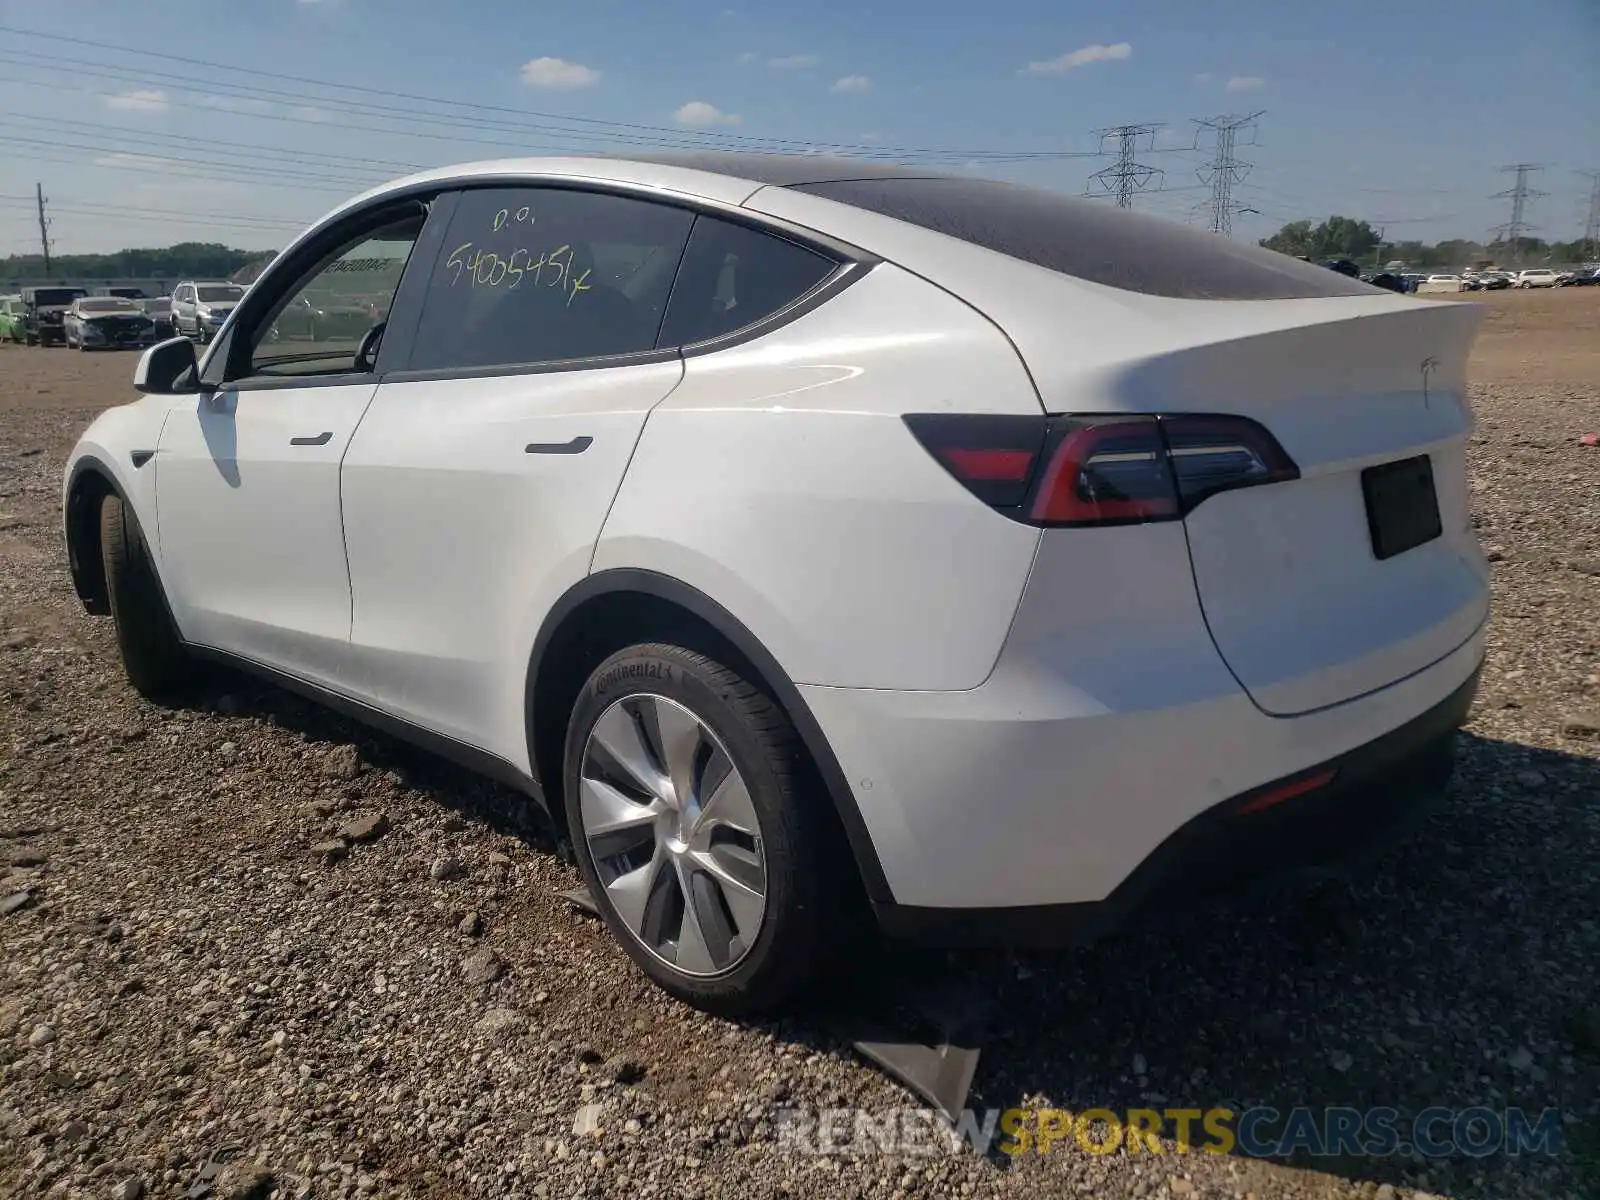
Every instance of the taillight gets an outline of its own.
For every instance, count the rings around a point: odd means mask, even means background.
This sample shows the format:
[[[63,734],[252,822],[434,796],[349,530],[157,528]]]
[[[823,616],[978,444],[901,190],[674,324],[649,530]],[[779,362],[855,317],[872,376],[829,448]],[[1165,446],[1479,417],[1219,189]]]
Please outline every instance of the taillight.
[[[907,426],[930,453],[974,495],[1011,519],[1039,526],[1095,526],[1177,520],[1218,492],[1299,478],[1299,470],[1266,428],[1247,418],[1223,415],[1174,414],[1055,417],[1021,417],[915,413],[906,417]]]

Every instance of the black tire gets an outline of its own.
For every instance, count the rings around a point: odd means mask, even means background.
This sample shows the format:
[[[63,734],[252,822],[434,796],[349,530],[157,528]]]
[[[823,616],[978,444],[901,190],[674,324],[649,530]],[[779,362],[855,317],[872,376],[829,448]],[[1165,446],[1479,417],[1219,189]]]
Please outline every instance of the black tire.
[[[100,515],[101,552],[109,602],[125,672],[134,689],[148,698],[164,697],[188,679],[192,665],[168,613],[161,586],[135,514],[115,493],[103,497]]]
[[[699,1009],[725,1016],[752,1014],[782,1006],[824,979],[846,945],[855,870],[832,824],[831,811],[809,757],[787,716],[765,691],[730,668],[695,651],[668,643],[631,646],[607,658],[590,676],[573,707],[564,757],[565,808],[573,853],[588,888],[611,931],[640,969],[668,993]],[[687,709],[718,741],[744,782],[759,828],[765,895],[759,931],[732,967],[719,974],[687,974],[657,955],[626,925],[601,883],[582,821],[580,779],[592,730],[616,701],[635,696],[660,696]]]

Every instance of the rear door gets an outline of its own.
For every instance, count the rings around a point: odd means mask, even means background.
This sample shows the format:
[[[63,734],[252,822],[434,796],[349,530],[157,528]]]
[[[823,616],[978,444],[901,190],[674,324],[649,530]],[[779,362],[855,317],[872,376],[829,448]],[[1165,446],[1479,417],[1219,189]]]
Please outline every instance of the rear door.
[[[588,572],[594,544],[649,412],[679,383],[683,368],[675,348],[657,348],[658,332],[695,214],[654,200],[603,192],[529,186],[462,191],[430,275],[405,369],[386,374],[343,463],[342,506],[353,598],[351,688],[365,699],[420,726],[522,762],[526,757],[523,687],[534,634],[553,601]]]

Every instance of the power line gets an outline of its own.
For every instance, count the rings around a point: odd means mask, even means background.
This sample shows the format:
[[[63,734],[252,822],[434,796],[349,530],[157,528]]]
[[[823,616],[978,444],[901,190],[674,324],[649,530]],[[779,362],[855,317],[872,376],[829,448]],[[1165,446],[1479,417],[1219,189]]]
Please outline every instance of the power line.
[[[1511,188],[1493,195],[1490,199],[1511,199],[1511,218],[1505,223],[1493,228],[1498,240],[1509,245],[1513,264],[1520,262],[1520,243],[1524,235],[1534,228],[1526,219],[1528,201],[1548,194],[1530,187],[1529,179],[1532,173],[1544,169],[1537,164],[1518,163],[1500,167],[1502,173],[1515,173],[1515,183]]]
[[[469,118],[472,126],[497,126],[554,137],[578,138],[591,144],[598,140],[660,146],[679,149],[757,149],[788,148],[789,153],[825,151],[863,157],[909,157],[948,160],[999,161],[1088,157],[1088,152],[965,150],[873,146],[689,129],[549,113],[409,93],[249,68],[217,61],[136,49],[88,39],[0,25],[0,32],[111,51],[123,62],[128,54],[217,71],[231,78],[250,76],[345,93],[355,93],[405,102],[404,107],[338,97],[320,99],[349,111],[358,106],[376,111],[359,115],[392,113],[409,120],[421,119],[457,123]],[[196,84],[231,95],[253,92],[302,105],[318,103],[301,90],[283,91],[217,80],[196,79],[192,71],[180,75],[136,66],[137,78],[161,77],[193,90]],[[28,58],[83,67],[111,68],[114,64],[22,51]],[[467,110],[428,117],[417,112],[418,103]],[[505,114],[496,120],[477,114]],[[505,117],[515,118],[514,126]]]
[[[1118,207],[1131,209],[1133,193],[1146,190],[1154,180],[1158,185],[1166,172],[1136,161],[1139,141],[1148,137],[1150,150],[1154,150],[1154,136],[1161,124],[1146,123],[1116,126],[1098,131],[1102,154],[1109,139],[1117,145],[1117,161],[1112,165],[1089,176],[1091,184],[1098,183],[1103,192],[1115,195]]]
[[[1235,153],[1240,129],[1253,128],[1264,109],[1247,115],[1228,115],[1194,121],[1196,128],[1195,148],[1199,148],[1200,139],[1209,131],[1214,138],[1214,153],[1209,165],[1196,173],[1199,179],[1211,188],[1208,223],[1212,232],[1231,236],[1233,216],[1237,213],[1260,211],[1237,204],[1232,197],[1232,190],[1235,185],[1243,182],[1253,164],[1238,159]]]

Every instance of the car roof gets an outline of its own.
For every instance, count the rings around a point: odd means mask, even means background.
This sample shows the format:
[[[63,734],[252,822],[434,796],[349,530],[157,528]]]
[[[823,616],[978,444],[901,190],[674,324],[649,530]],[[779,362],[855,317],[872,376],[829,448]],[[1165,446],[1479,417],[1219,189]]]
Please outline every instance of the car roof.
[[[790,186],[850,180],[964,178],[954,173],[919,169],[842,156],[724,151],[661,152],[608,155],[530,156],[464,162],[430,169],[387,182],[353,197],[325,215],[317,226],[367,202],[428,185],[466,184],[476,180],[563,179],[614,183],[659,190],[737,206],[765,185]]]

